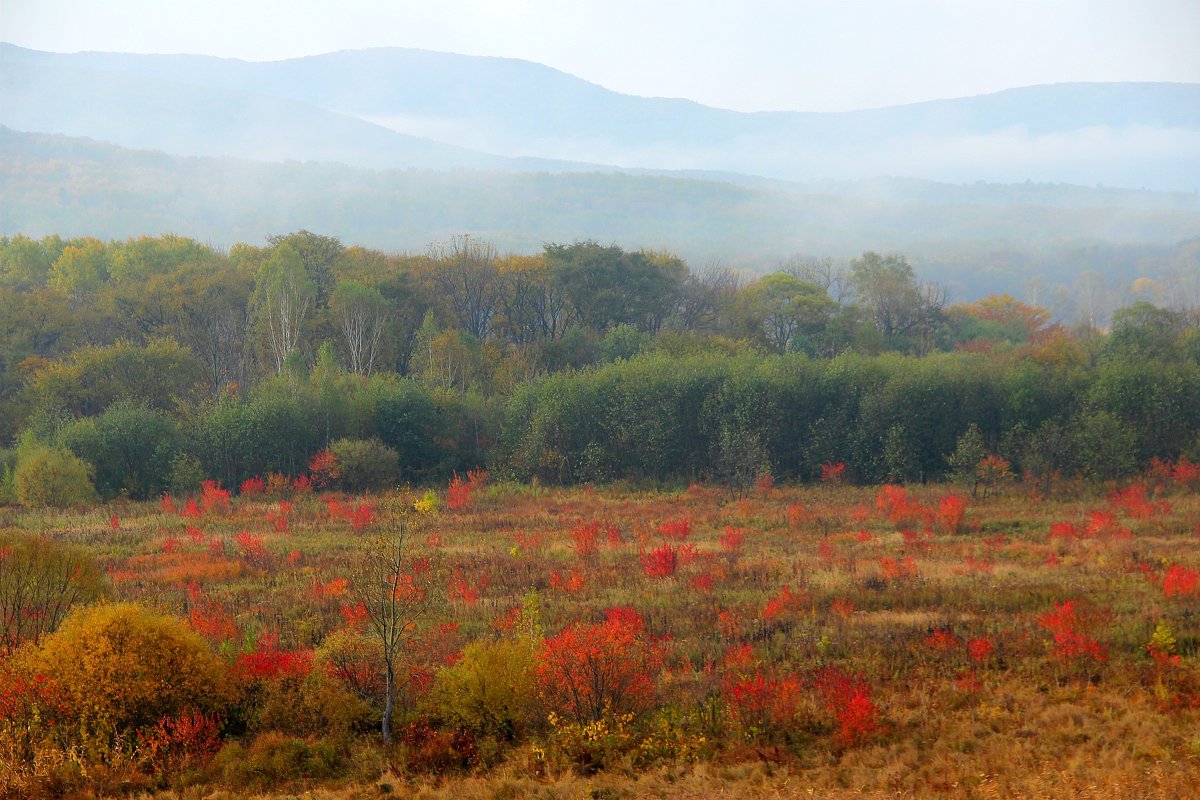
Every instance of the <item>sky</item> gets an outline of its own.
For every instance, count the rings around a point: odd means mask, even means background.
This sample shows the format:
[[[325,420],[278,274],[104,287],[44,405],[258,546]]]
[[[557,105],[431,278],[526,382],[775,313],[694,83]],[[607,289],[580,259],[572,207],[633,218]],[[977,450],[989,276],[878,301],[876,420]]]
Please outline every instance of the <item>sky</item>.
[[[551,66],[616,91],[645,96],[682,97],[740,111],[775,110],[839,111],[980,94],[1019,86],[1070,81],[1200,81],[1200,0],[705,0],[154,0],[0,0],[0,40],[30,48],[60,52],[95,50],[146,53],[193,53],[254,60],[273,60],[347,49],[390,46],[526,59]]]

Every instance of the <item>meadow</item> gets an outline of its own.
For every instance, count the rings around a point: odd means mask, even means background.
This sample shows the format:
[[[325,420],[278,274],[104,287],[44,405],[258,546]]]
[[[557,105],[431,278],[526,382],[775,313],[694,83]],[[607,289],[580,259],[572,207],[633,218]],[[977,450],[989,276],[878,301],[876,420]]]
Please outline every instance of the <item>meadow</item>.
[[[1140,480],[1120,487],[1064,483],[1049,497],[1024,484],[845,487],[834,464],[819,485],[775,486],[768,477],[744,491],[703,484],[676,491],[491,483],[483,472],[455,479],[446,490],[358,496],[320,492],[309,479],[249,481],[236,494],[209,483],[200,495],[61,511],[0,509],[0,578],[10,636],[0,668],[0,792],[29,797],[149,794],[188,797],[310,792],[313,797],[532,797],[721,796],[1175,797],[1200,787],[1200,523],[1200,471],[1186,462],[1154,465]],[[200,667],[173,667],[138,709],[98,707],[151,668],[120,648],[133,634],[105,627],[104,610],[176,625],[213,660],[211,686],[171,706],[169,685],[196,680]],[[71,555],[75,579],[94,566],[93,605],[50,633],[22,626],[12,600],[20,547]],[[400,633],[392,743],[379,738],[384,666],[359,556],[405,533],[397,592],[418,611]],[[107,631],[111,655],[80,680],[77,665],[98,659],[88,629]],[[46,611],[26,607],[26,623]]]

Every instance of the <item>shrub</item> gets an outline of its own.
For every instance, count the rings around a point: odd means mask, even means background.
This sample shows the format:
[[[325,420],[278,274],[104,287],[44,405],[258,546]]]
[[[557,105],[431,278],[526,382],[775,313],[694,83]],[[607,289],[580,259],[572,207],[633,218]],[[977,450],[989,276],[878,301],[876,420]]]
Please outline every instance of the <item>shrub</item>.
[[[502,640],[493,642],[475,642],[466,647],[459,662],[439,671],[429,698],[432,710],[449,724],[480,734],[511,740],[519,737],[533,721],[533,711],[530,700],[533,693],[534,649],[527,640]]]
[[[578,723],[597,722],[611,714],[621,714],[644,711],[653,700],[653,686],[649,677],[657,672],[657,652],[644,638],[642,620],[634,611],[627,609],[610,609],[604,623],[577,623],[544,642],[540,650],[535,674],[538,693],[547,707]]]
[[[121,400],[95,418],[79,420],[62,431],[59,442],[94,466],[96,490],[106,498],[124,494],[136,499],[146,499],[160,495],[168,486],[172,462],[176,455],[178,435],[174,424],[164,412]]]
[[[0,534],[0,652],[11,651],[25,642],[37,643],[41,637],[53,631],[75,603],[85,603],[100,598],[105,592],[104,578],[89,556],[73,548],[61,545],[47,537],[13,537]]]
[[[79,506],[96,501],[97,497],[93,484],[91,468],[83,461],[66,449],[50,448],[36,444],[22,446],[13,478],[16,499],[19,504],[32,508]]]
[[[235,742],[227,744],[216,756],[212,764],[212,770],[221,776],[224,783],[232,788],[276,789],[282,783],[305,779],[326,779],[339,777],[347,767],[341,749],[331,743],[301,739],[276,732],[259,734],[247,747]]]
[[[399,482],[399,457],[396,451],[379,440],[340,439],[330,444],[329,451],[337,466],[337,476],[331,478],[336,487],[348,492],[377,491],[393,487]]]
[[[133,603],[97,605],[75,611],[29,656],[34,673],[44,674],[56,681],[70,700],[71,713],[77,720],[81,731],[102,737],[156,724],[160,719],[193,709],[201,711],[219,711],[229,697],[224,667],[200,636],[175,618],[161,615]]]

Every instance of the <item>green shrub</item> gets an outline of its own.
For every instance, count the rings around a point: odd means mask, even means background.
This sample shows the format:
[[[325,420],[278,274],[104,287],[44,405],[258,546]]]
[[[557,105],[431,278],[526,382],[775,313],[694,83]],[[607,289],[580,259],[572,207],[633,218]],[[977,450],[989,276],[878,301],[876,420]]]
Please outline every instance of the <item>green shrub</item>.
[[[87,464],[68,450],[48,447],[34,443],[22,445],[12,480],[17,503],[30,508],[63,507],[79,506],[96,501],[97,496],[92,480],[92,470]]]
[[[335,457],[339,473],[337,487],[348,492],[376,491],[394,487],[399,481],[399,457],[397,452],[377,439],[340,439],[330,445],[329,450]]]

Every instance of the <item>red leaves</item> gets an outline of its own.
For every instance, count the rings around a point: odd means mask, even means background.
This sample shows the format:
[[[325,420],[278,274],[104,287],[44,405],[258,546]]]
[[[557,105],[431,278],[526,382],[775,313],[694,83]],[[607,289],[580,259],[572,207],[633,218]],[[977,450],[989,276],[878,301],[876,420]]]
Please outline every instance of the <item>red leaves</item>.
[[[790,586],[784,586],[780,592],[766,603],[761,613],[761,617],[765,620],[772,620],[798,611],[808,600],[807,594],[802,591],[798,593],[792,591]]]
[[[246,498],[251,498],[259,496],[266,492],[266,482],[260,477],[255,476],[247,479],[242,482],[239,488],[239,495]]]
[[[557,591],[561,591],[570,594],[576,594],[582,591],[586,583],[584,575],[576,570],[572,570],[564,575],[557,571],[553,572],[550,579],[550,586]]]
[[[664,521],[657,527],[656,532],[660,534],[664,539],[673,540],[682,542],[687,540],[691,533],[691,521],[688,517],[679,519]]]
[[[988,661],[993,655],[995,651],[995,641],[990,637],[977,637],[971,640],[967,644],[967,651],[968,657],[971,661],[980,663]]]
[[[448,587],[448,592],[451,599],[461,601],[467,606],[474,606],[478,604],[480,593],[492,584],[490,577],[482,574],[475,576],[473,580],[468,580],[461,569],[455,569],[451,577]]]
[[[309,650],[283,650],[279,648],[278,637],[274,635],[266,635],[259,640],[253,652],[240,654],[234,664],[234,673],[243,681],[263,681],[285,676],[294,676],[303,677],[311,671],[313,664],[313,652]]]
[[[665,542],[660,548],[641,554],[640,558],[645,576],[654,579],[661,579],[673,577],[677,571],[679,564],[679,554],[676,548]]]
[[[723,695],[731,714],[739,725],[748,730],[767,731],[788,727],[795,719],[804,698],[804,683],[794,672],[772,675],[756,669],[753,673],[727,676],[723,688]],[[727,667],[731,664],[727,659]],[[732,663],[737,663],[736,657]]]
[[[945,652],[956,650],[961,645],[961,641],[951,630],[943,628],[934,631],[925,637],[925,646],[931,650]]]
[[[205,513],[216,514],[224,514],[230,512],[230,492],[221,488],[219,482],[207,480],[202,483],[202,488],[200,505]]]
[[[630,608],[611,609],[603,623],[575,623],[555,636],[545,640],[538,654],[535,675],[537,689],[547,707],[558,710],[574,721],[582,723],[599,720],[607,714],[637,713],[648,709],[653,699],[653,686],[648,676],[657,672],[661,660],[656,648],[644,639],[644,624],[640,616]]]
[[[1172,564],[1168,569],[1162,579],[1162,590],[1165,598],[1180,598],[1200,595],[1200,572],[1177,564]]]
[[[949,534],[956,534],[961,533],[965,516],[966,504],[965,499],[954,493],[948,493],[940,499],[936,515],[936,522],[942,530]]]
[[[1149,519],[1156,515],[1169,513],[1171,509],[1169,504],[1164,501],[1153,503],[1146,499],[1147,488],[1144,483],[1134,483],[1122,489],[1115,489],[1109,493],[1107,500],[1113,507],[1123,511],[1129,516],[1136,519]]]
[[[1068,600],[1061,603],[1055,603],[1055,609],[1038,618],[1038,625],[1053,634],[1055,655],[1065,661],[1086,657],[1098,661],[1107,660],[1107,651],[1102,644],[1086,635],[1083,629],[1084,621],[1079,614],[1073,601]]]
[[[209,761],[220,748],[220,717],[216,714],[207,715],[196,711],[186,711],[177,715],[164,717],[152,728],[138,732],[138,753],[154,773],[169,774],[201,767]]]
[[[863,743],[882,729],[878,719],[878,711],[873,701],[870,687],[859,675],[847,673],[836,667],[827,667],[817,673],[814,680],[814,689],[826,708],[834,713],[836,722],[835,740],[842,746],[848,747]]]
[[[467,471],[467,479],[465,480],[455,471],[449,483],[447,494],[447,507],[454,511],[466,511],[473,505],[473,491],[480,489],[486,484],[487,472],[480,469]]]
[[[314,455],[309,462],[308,469],[312,484],[319,489],[328,487],[341,476],[341,469],[334,454],[327,449],[323,449]]]
[[[884,579],[889,581],[906,579],[916,577],[918,571],[912,556],[906,556],[901,559],[886,557],[880,559],[881,572]]]
[[[581,559],[589,559],[597,554],[600,532],[600,523],[592,523],[588,524],[580,523],[570,530],[570,534],[573,549]]]
[[[735,557],[741,554],[745,537],[745,530],[741,529],[736,529],[731,526],[727,526],[719,538],[719,544],[723,552],[731,557]]]
[[[844,481],[846,466],[844,462],[837,462],[835,463],[825,463],[821,465],[821,481],[826,484],[839,485]]]

